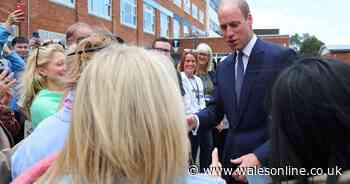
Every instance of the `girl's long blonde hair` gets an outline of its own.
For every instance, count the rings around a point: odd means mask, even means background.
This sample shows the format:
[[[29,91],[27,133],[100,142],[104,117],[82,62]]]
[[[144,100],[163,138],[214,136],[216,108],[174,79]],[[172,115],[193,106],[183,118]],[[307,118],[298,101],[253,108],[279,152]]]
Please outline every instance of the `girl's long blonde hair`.
[[[22,102],[20,104],[29,118],[30,115],[29,110],[33,100],[37,93],[41,90],[47,88],[47,82],[44,76],[40,75],[38,68],[44,66],[49,63],[52,59],[54,53],[59,52],[64,53],[64,49],[61,45],[57,44],[49,44],[48,46],[40,47],[34,49],[28,58],[25,69],[20,79],[20,86]]]
[[[130,184],[174,184],[179,182],[178,177],[186,174],[186,166],[188,159],[188,144],[184,110],[177,82],[175,70],[168,58],[157,53],[133,46],[120,46],[112,45],[94,56],[83,72],[78,84],[73,110],[71,129],[65,146],[58,159],[50,170],[41,178],[41,182],[52,183],[67,175],[72,177],[72,183],[101,183],[108,184],[122,182]]]

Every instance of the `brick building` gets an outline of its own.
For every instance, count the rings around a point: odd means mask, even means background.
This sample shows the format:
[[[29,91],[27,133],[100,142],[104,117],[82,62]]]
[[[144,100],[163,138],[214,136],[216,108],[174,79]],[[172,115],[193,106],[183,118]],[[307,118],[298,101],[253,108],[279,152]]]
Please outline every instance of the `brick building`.
[[[220,61],[221,58],[229,54],[231,51],[227,44],[223,39],[222,37],[203,37],[193,36],[189,38],[175,39],[177,43],[177,44],[174,45],[178,48],[174,49],[176,50],[175,58],[179,59],[183,49],[195,49],[196,46],[200,43],[206,43],[212,48],[213,52],[214,61],[216,62]],[[265,30],[261,29],[257,29],[259,30],[254,30],[255,34],[260,38],[266,41],[275,43],[285,47],[289,47],[289,35],[280,35],[279,33],[279,29],[267,29]]]
[[[159,36],[163,36],[171,38],[180,38],[190,34],[205,35],[207,18],[206,14],[207,10],[207,2],[204,0],[22,0],[26,5],[26,20],[17,27],[17,34],[20,35],[30,37],[33,31],[38,31],[42,38],[64,38],[64,33],[67,27],[72,24],[79,21],[87,23],[105,28],[121,37],[127,42],[145,46],[149,46],[154,38]],[[0,22],[5,21],[8,13],[15,9],[16,4],[16,0],[1,0],[0,17]]]
[[[319,53],[322,57],[323,56],[334,59],[345,61],[345,62],[350,64],[350,45],[325,45],[321,47]]]

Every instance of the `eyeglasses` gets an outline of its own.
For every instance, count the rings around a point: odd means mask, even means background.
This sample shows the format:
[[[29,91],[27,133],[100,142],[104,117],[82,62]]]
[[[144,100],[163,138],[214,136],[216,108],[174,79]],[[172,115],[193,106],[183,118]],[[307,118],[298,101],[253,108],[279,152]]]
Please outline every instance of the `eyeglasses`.
[[[41,46],[37,47],[36,55],[35,60],[35,65],[36,67],[40,66],[38,64],[39,50],[42,49],[43,49],[49,46],[49,45],[53,45],[56,44],[60,46],[64,49],[65,49],[65,48],[64,44],[58,41],[54,41],[50,40],[50,41],[42,43]]]

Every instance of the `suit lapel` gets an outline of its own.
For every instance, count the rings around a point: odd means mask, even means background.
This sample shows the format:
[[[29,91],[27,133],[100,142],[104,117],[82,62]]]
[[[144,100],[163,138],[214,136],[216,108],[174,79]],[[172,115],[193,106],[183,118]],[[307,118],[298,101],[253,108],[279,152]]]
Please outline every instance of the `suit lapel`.
[[[250,55],[248,62],[247,68],[246,70],[240,98],[238,106],[238,123],[241,122],[242,117],[248,105],[253,86],[255,85],[255,81],[258,77],[261,71],[261,69],[263,62],[264,62],[262,58],[263,58],[264,51],[260,49],[261,47],[260,48],[261,41],[258,39]]]

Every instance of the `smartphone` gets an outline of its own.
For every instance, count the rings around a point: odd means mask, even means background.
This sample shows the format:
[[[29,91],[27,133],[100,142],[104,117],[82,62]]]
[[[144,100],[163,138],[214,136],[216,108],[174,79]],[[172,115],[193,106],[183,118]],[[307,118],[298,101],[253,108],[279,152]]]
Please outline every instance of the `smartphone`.
[[[32,32],[32,37],[36,38],[40,38],[40,37],[39,33],[35,31],[36,32]]]
[[[20,10],[21,12],[25,12],[25,3],[21,1],[20,1],[18,2],[17,2],[16,6],[16,10]]]

